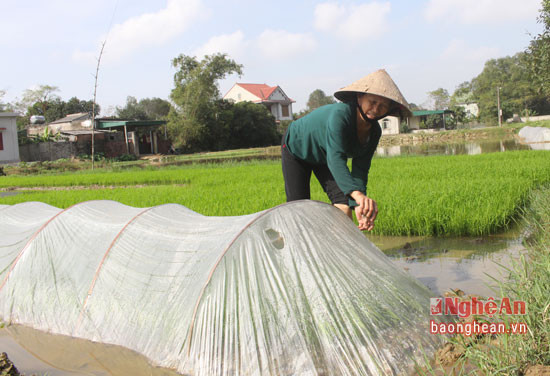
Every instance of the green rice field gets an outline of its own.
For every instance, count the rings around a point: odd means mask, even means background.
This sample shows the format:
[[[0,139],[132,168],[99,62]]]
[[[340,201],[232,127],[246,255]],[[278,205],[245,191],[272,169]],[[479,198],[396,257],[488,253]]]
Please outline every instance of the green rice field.
[[[372,161],[367,194],[378,202],[380,212],[376,222],[375,233],[389,235],[478,235],[494,233],[504,230],[512,224],[520,209],[526,205],[530,192],[550,183],[550,154],[546,151],[518,151],[477,155],[377,158]],[[198,164],[186,166],[115,171],[87,171],[62,175],[12,176],[0,177],[0,190],[23,188],[39,190],[26,190],[16,195],[0,198],[0,204],[14,204],[27,201],[40,201],[63,208],[85,200],[107,199],[138,207],[146,207],[168,203],[178,203],[204,215],[225,216],[249,214],[273,207],[286,201],[280,163],[276,161],[253,161],[249,162],[214,164]],[[312,199],[328,201],[317,181],[312,178]]]

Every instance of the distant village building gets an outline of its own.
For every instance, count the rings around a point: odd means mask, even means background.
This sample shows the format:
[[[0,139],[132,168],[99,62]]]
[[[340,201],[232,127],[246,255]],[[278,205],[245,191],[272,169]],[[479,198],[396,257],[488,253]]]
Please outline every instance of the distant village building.
[[[8,112],[0,112],[0,163],[11,163],[20,162],[16,120],[17,114]]]
[[[458,106],[464,108],[465,113],[468,118],[477,118],[479,114],[479,108],[477,103],[461,103],[463,104],[458,104]]]
[[[269,86],[265,84],[252,84],[236,83],[223,98],[223,99],[237,102],[248,101],[265,105],[275,118],[277,122],[284,120],[293,120],[292,109],[292,105],[295,101],[288,97],[279,86]]]
[[[54,121],[48,124],[31,124],[27,129],[27,136],[34,136],[42,134],[47,126],[52,134],[60,133],[64,131],[74,131],[91,130],[91,123],[92,125],[91,115],[87,113],[76,113],[74,114],[70,114],[63,118]]]
[[[382,130],[382,135],[390,135],[399,134],[400,132],[400,121],[399,117],[392,116],[388,116],[378,121]]]
[[[169,154],[171,143],[167,136],[166,121],[134,120],[104,119],[96,119],[96,128],[99,130],[110,130],[107,140],[106,147],[111,154],[117,153],[124,154],[133,154],[137,156],[147,154]],[[125,152],[121,153],[122,149]]]
[[[441,129],[445,129],[445,123],[451,114],[454,114],[454,112],[450,110],[422,110],[418,111],[412,111],[413,116],[409,118],[409,129],[414,130],[418,130],[421,128],[421,124],[427,120],[428,116],[436,115],[441,116]]]
[[[167,136],[166,121],[129,120],[106,118],[96,118],[93,130],[91,115],[87,113],[71,114],[48,124],[30,124],[27,128],[27,135],[32,138],[43,136],[47,128],[52,135],[56,135],[54,142],[46,142],[26,144],[21,146],[21,159],[25,161],[51,160],[74,157],[84,154],[91,155],[92,133],[94,140],[94,153],[101,153],[107,157],[116,157],[126,154],[133,154],[137,156],[160,153],[165,154],[170,152],[171,143]]]

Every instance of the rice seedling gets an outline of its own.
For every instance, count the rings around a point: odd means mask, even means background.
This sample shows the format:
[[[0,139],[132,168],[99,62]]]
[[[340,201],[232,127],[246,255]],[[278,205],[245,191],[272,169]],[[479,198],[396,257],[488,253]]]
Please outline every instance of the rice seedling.
[[[173,174],[170,169],[157,170],[149,170],[111,171],[84,172],[76,173],[53,175],[23,176],[12,175],[0,180],[0,188],[19,187],[54,187],[104,185],[105,186],[152,184],[160,185],[167,184],[184,184],[188,181],[179,174]]]
[[[541,185],[550,183],[550,164],[547,151],[518,151],[512,152],[476,155],[380,158],[373,159],[368,186],[368,195],[377,201],[380,211],[376,222],[375,233],[389,235],[479,235],[493,233],[506,229],[516,219],[520,209],[529,202],[529,193]],[[78,189],[66,191],[26,191],[14,196],[0,198],[0,204],[11,204],[27,201],[41,201],[57,207],[66,207],[81,201],[97,199],[110,199],[134,206],[143,207],[176,202],[205,215],[227,216],[248,214],[273,207],[285,201],[284,186],[280,164],[276,161],[254,161],[250,162],[194,165],[158,169],[85,173],[29,177],[23,176],[11,176],[0,178],[0,188],[15,187],[90,186],[95,185],[116,187],[112,189]],[[327,202],[327,198],[315,178],[312,178],[311,190],[313,199]]]

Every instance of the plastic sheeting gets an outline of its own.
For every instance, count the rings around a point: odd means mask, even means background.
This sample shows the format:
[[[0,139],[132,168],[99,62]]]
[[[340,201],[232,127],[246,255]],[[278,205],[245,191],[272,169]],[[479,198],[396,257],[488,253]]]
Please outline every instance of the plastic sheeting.
[[[550,129],[543,127],[535,127],[525,126],[519,131],[518,135],[522,141],[528,144],[532,149],[539,150],[550,150]]]
[[[40,203],[29,203],[0,207],[0,315],[3,320],[50,332],[126,347],[145,355],[154,364],[192,375],[369,375],[402,373],[434,351],[442,338],[429,334],[429,291],[416,280],[399,269],[358,230],[341,211],[327,204],[311,201],[297,201],[255,214],[237,217],[207,217],[175,204],[146,208],[133,208],[111,201],[90,201],[62,210]]]

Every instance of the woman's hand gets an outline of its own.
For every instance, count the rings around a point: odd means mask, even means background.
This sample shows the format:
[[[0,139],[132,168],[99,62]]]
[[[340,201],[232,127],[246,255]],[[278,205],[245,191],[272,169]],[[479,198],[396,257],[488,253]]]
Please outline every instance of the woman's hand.
[[[377,216],[378,212],[378,208],[376,202],[359,191],[354,191],[349,195],[354,199],[358,205],[355,208],[356,217],[359,223],[359,229],[371,231],[374,227],[374,222]]]

